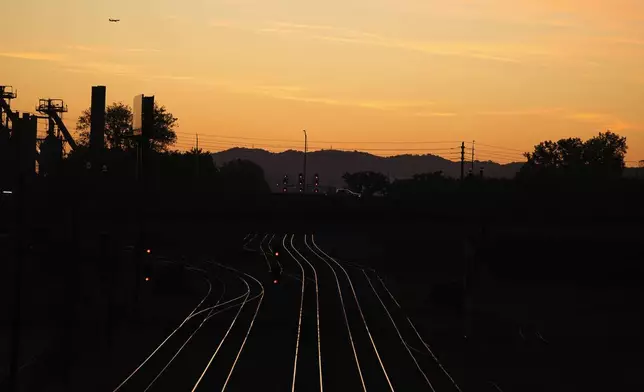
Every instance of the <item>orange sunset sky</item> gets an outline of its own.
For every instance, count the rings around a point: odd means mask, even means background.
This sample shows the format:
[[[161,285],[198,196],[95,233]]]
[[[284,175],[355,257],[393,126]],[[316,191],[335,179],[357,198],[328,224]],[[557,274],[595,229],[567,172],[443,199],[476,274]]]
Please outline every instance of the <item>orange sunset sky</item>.
[[[517,149],[480,152],[479,159],[521,160],[520,152],[543,140],[574,136],[585,139],[607,129],[628,137],[630,166],[644,155],[644,0],[321,0],[127,0],[92,1],[80,0],[6,0],[2,5],[4,39],[0,43],[0,84],[13,85],[19,93],[13,109],[32,111],[39,98],[63,98],[70,108],[64,120],[72,129],[81,110],[89,106],[91,85],[107,85],[107,102],[122,101],[131,105],[134,94],[152,95],[179,118],[179,148],[189,148],[198,132],[201,146],[214,151],[242,143],[273,150],[301,148],[302,129],[307,129],[311,148],[361,149],[383,155],[457,147],[460,140]],[[107,18],[121,18],[118,24],[109,23]]]

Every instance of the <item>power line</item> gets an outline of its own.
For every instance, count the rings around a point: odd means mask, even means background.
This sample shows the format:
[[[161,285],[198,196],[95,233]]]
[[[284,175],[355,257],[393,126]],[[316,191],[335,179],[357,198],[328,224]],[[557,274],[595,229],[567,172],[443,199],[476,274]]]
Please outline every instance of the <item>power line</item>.
[[[250,142],[239,143],[232,141],[209,140],[203,141],[203,137],[200,135],[201,144],[205,146],[247,146],[252,145],[256,147],[290,148],[301,148],[301,145],[287,145],[281,144],[259,143],[248,143]],[[425,151],[429,152],[434,151],[449,151],[456,150],[456,147],[446,147],[412,148],[397,148],[393,147],[391,148],[356,148],[352,149],[348,148],[335,149],[333,150],[346,151],[359,151],[361,150],[370,151]],[[323,150],[327,147],[320,144],[314,144],[310,148]],[[179,140],[176,144],[186,144]]]
[[[455,155],[457,154],[448,152],[444,149],[394,149],[396,148],[388,149],[366,149],[362,150],[354,149],[341,149],[327,150],[323,148],[320,149],[312,148],[315,151],[330,151],[353,152],[355,151],[368,153],[372,151],[383,152],[390,152],[397,153],[412,152],[437,153],[447,155]],[[236,146],[224,145],[220,144],[204,143],[200,141],[200,147],[205,148],[222,149],[222,150],[235,148]],[[194,148],[194,145],[189,143],[175,143],[174,146],[182,148]],[[256,148],[266,147],[264,146],[256,145]],[[247,148],[245,147],[239,147],[242,148]]]
[[[338,141],[316,140],[312,141],[316,143],[333,144],[442,144],[459,143],[459,141]],[[224,135],[211,134],[207,135],[201,135],[200,138],[213,139],[211,138],[220,139],[258,140],[273,142],[293,142],[300,145],[302,141],[295,139],[284,139],[268,138],[248,137]],[[193,134],[182,132],[176,132],[177,135],[182,135],[193,136]]]
[[[483,151],[479,150],[477,155],[488,155],[502,157],[510,159],[525,159],[525,157],[521,155],[512,155],[505,153],[500,153],[489,151]]]
[[[484,155],[482,156],[478,156],[476,159],[477,161],[482,162],[490,161],[497,162],[525,162],[525,160],[520,160],[512,158],[497,156]]]
[[[233,139],[246,140],[259,140],[268,141],[291,142],[298,142],[298,140],[292,139],[286,139],[264,138],[246,137],[240,136],[236,136],[214,135],[201,135],[201,137],[206,139],[213,138]],[[185,135],[190,136],[193,134],[181,132],[174,132],[178,135]]]
[[[524,151],[519,152],[519,150],[515,151],[501,150],[497,150],[486,148],[482,149],[477,147],[476,151],[485,151],[489,152],[506,154],[515,155],[523,155]],[[470,147],[466,147],[467,152],[472,150],[472,148]]]
[[[490,161],[495,162],[516,163],[523,163],[520,161],[514,160],[514,159],[499,157],[480,157],[476,159],[476,161],[481,162],[486,162]]]
[[[337,151],[350,152],[357,151],[374,155],[381,156],[404,155],[402,154],[411,150],[422,152],[428,155],[438,156],[445,159],[457,159],[458,152],[447,149],[389,149],[358,150],[338,149],[332,151]],[[213,143],[204,143],[200,141],[200,148],[215,151],[223,151],[233,148],[230,146],[225,144]],[[192,143],[186,142],[178,142],[172,146],[178,149],[183,149],[190,150],[195,147]],[[325,149],[320,149],[319,151],[325,151]],[[388,155],[387,152],[393,153]]]
[[[477,149],[477,153],[476,158],[480,158],[481,155],[486,156],[492,156],[498,158],[508,159],[516,161],[519,160],[525,160],[525,157],[523,155],[516,153],[505,152],[490,150],[485,150]],[[469,149],[470,153],[473,149]]]
[[[518,149],[511,148],[498,146],[486,144],[481,143],[477,143],[481,146],[493,148],[497,148],[497,149],[514,151],[521,152],[521,153],[525,152],[525,151]]]
[[[519,155],[524,156],[522,155],[526,152],[515,152],[498,150],[482,149],[478,148],[477,151],[481,151],[495,153],[513,155]]]

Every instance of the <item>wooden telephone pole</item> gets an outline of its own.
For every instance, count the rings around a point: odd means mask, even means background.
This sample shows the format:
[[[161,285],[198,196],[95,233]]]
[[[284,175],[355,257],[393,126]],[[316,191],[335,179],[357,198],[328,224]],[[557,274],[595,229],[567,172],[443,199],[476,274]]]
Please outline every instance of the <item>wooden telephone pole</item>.
[[[461,147],[461,159],[460,176],[461,182],[464,178],[464,172],[465,154],[465,144],[466,143],[462,142]]]

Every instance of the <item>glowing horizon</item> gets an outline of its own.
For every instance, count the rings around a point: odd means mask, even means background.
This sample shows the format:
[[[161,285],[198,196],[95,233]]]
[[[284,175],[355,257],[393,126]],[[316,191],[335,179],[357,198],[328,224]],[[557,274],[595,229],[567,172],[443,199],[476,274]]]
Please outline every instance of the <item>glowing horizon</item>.
[[[63,98],[70,108],[65,123],[72,130],[81,111],[89,106],[91,85],[106,85],[108,104],[119,100],[130,105],[136,94],[152,95],[179,119],[179,149],[192,145],[198,132],[202,149],[225,149],[227,140],[270,150],[275,145],[292,143],[302,138],[302,129],[308,129],[310,145],[314,148],[356,149],[381,155],[424,148],[419,142],[466,141],[506,147],[508,156],[532,149],[538,142],[568,137],[589,138],[607,129],[627,137],[629,166],[644,157],[644,112],[639,108],[644,99],[644,2],[633,0],[607,2],[572,0],[547,0],[523,5],[507,0],[371,0],[303,2],[245,0],[187,1],[178,6],[172,1],[87,3],[64,0],[54,3],[26,0],[5,6],[7,31],[16,33],[0,45],[0,84],[13,85],[19,94],[12,106],[15,110],[32,112],[39,98]],[[408,142],[406,149],[399,147],[393,141]],[[498,156],[480,154],[481,161]],[[214,135],[229,135],[239,139],[221,138]],[[121,19],[118,23],[109,23],[108,18]]]

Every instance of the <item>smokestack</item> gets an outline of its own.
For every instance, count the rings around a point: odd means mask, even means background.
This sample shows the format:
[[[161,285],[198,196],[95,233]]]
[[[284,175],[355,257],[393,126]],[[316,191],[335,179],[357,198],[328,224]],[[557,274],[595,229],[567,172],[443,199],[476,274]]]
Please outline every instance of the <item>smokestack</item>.
[[[24,112],[21,119],[20,117],[13,126],[12,138],[16,149],[16,154],[18,161],[16,167],[20,176],[28,177],[34,174],[36,169],[35,165],[36,155],[37,129],[37,117]]]
[[[100,155],[104,148],[105,117],[106,103],[106,86],[92,86],[91,107],[90,141],[90,150],[94,160],[100,159]],[[97,164],[100,162],[94,162]]]
[[[144,155],[150,147],[150,140],[152,136],[154,124],[154,103],[155,101],[154,96],[144,96],[142,99],[142,125],[143,147]]]

